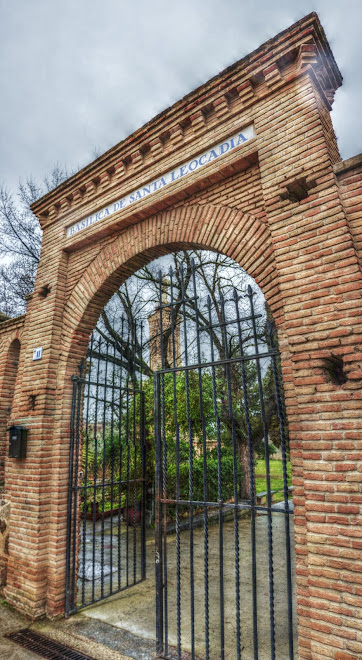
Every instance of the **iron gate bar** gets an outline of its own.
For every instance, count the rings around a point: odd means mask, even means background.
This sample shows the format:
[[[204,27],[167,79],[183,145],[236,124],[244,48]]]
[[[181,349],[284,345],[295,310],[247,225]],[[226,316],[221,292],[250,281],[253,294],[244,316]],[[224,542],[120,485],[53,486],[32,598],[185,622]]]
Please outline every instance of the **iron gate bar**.
[[[289,496],[287,478],[286,438],[285,433],[284,413],[282,403],[282,399],[280,393],[280,386],[276,361],[275,356],[272,356],[272,367],[276,398],[277,411],[279,420],[281,441],[283,473],[284,497],[284,504],[286,514],[290,513],[289,508]],[[287,587],[288,609],[288,626],[289,648],[289,659],[293,660],[294,656],[294,652],[292,612],[292,577],[291,579],[290,525],[289,515],[285,515],[286,545],[286,557]],[[272,323],[268,322],[268,331],[270,346],[274,340]]]
[[[221,464],[221,445],[220,422],[217,403],[217,392],[215,366],[214,343],[212,333],[209,333],[212,366],[211,370],[212,376],[212,391],[213,405],[217,428],[217,451],[218,471],[219,525],[219,573],[220,605],[220,648],[221,660],[224,660],[224,647],[225,643],[224,630],[224,591],[223,568],[223,520],[221,504],[222,500]],[[209,325],[211,325],[211,299],[209,295],[207,302],[209,318]]]
[[[255,516],[266,513],[270,660],[275,660],[278,650],[276,640],[276,616],[274,600],[273,514],[284,514],[289,660],[293,660],[293,592],[291,562],[291,540],[287,453],[288,442],[278,348],[275,343],[271,324],[266,337],[256,323],[266,317],[256,312],[251,287],[242,298],[234,287],[232,297],[208,298],[203,308],[197,292],[195,265],[191,263],[189,271],[175,273],[170,269],[168,282],[160,274],[158,292],[160,367],[154,374],[154,415],[156,456],[155,521],[156,621],[156,648],[161,657],[182,659],[189,652],[184,649],[184,636],[189,629],[190,660],[199,657],[199,640],[203,634],[203,660],[230,658],[230,643],[237,660],[246,660],[247,628],[242,601],[244,574],[241,570],[240,535],[241,529],[240,512],[250,512],[252,627],[253,659],[258,660],[260,637],[258,614],[257,571],[259,564]],[[118,359],[116,342],[92,335],[86,366],[83,362],[78,376],[74,376],[70,443],[67,540],[66,615],[139,583],[146,577],[146,530],[145,526],[146,474],[145,396],[142,390],[142,362],[136,355],[141,333],[141,356],[143,323],[128,323],[122,317],[120,340],[125,354]],[[272,502],[269,439],[270,418],[278,421],[282,459],[284,508],[275,508]],[[257,504],[254,468],[254,427],[263,429],[258,441],[263,441],[267,500],[265,505]],[[215,513],[217,517],[217,584],[210,583],[210,546],[209,525]],[[235,604],[232,639],[229,634],[230,568],[225,573],[229,540],[233,548],[232,598]],[[169,514],[175,521],[175,559],[171,559],[167,538]],[[87,587],[87,544],[91,530],[91,595]],[[87,524],[87,502],[100,500],[100,523],[93,505],[91,524]],[[275,398],[274,418],[267,417],[264,396],[270,397],[270,387]],[[122,535],[121,505],[124,501],[132,526],[127,524]],[[109,542],[105,545],[106,499],[110,518]],[[172,608],[176,610],[176,642],[172,641]],[[203,530],[201,544],[194,528],[200,519]],[[230,457],[229,477],[224,475],[224,455]],[[178,278],[180,298],[174,299],[174,276]],[[99,572],[100,590],[97,586],[96,564],[98,549],[100,553]],[[241,313],[241,300],[246,300],[250,314]],[[135,526],[138,502],[141,513],[141,525]],[[232,512],[232,527],[223,519],[226,512]],[[203,627],[200,631],[198,611],[203,606]],[[200,550],[203,569],[195,570]],[[200,578],[203,584],[203,605],[199,597]],[[168,473],[168,465],[176,460],[175,471]],[[83,472],[79,471],[83,439]],[[175,569],[175,595],[170,571]],[[216,628],[214,619],[216,603],[218,608]],[[180,529],[187,531],[184,544]],[[187,525],[180,520],[187,515]],[[167,409],[172,400],[172,413]],[[137,376],[134,369],[138,359]]]
[[[134,462],[133,485],[133,578],[135,582],[136,580],[136,525],[136,498],[137,494],[136,489],[136,455],[137,457],[136,448],[136,410],[134,405],[133,407],[133,440]]]
[[[260,410],[264,431],[265,460],[266,470],[268,513],[268,549],[269,571],[269,596],[270,618],[271,657],[271,660],[275,660],[275,632],[274,609],[274,590],[273,567],[273,540],[272,523],[271,502],[270,464],[269,461],[269,430],[265,412],[264,397],[261,373],[260,359],[256,359],[256,363],[258,386],[259,390]],[[255,349],[255,354],[259,357],[257,332],[255,318],[252,318],[253,333],[253,337]],[[248,295],[250,302],[251,313],[254,314],[254,309],[253,298],[254,294],[249,284],[248,289]]]
[[[105,484],[105,487],[112,485],[127,485],[129,481],[125,480],[115,480],[113,481],[105,481],[104,486]],[[82,490],[93,489],[94,489],[94,485],[90,485],[86,486],[82,486]],[[140,477],[136,479],[136,482],[139,482],[142,483],[144,478]]]
[[[104,596],[104,506],[105,472],[105,460],[103,460],[102,467],[102,483],[101,487],[102,499],[102,506],[101,529],[101,598],[105,597]],[[105,367],[104,388],[105,400],[107,400],[106,393],[107,395],[108,356],[108,352],[109,348],[108,342],[106,342],[106,354]],[[105,439],[106,417],[106,405],[103,406],[102,431],[103,456],[105,456]]]
[[[176,503],[175,511],[176,547],[176,577],[177,583],[176,606],[177,628],[177,659],[181,660],[181,555],[180,532],[180,515],[179,504]],[[179,467],[180,451],[180,442],[179,427],[177,415],[176,373],[173,371],[172,378],[173,412],[176,441],[176,499],[179,500],[180,496],[180,471]],[[176,346],[175,335],[176,321],[173,286],[173,274],[171,267],[170,272],[170,285],[171,307],[171,327],[172,349],[172,365],[176,366]]]
[[[117,523],[118,541],[117,567],[118,571],[118,591],[121,591],[121,558],[122,550],[121,527],[121,489],[119,486],[118,493],[118,519]],[[118,435],[119,445],[119,468],[120,482],[122,476],[123,448],[121,440],[122,418],[123,414],[122,403],[122,391],[120,388],[119,393],[118,411],[119,409],[119,431]],[[122,315],[121,324],[121,337],[124,337],[124,318]],[[120,371],[120,383],[123,383],[123,362],[121,362]]]
[[[209,368],[222,366],[226,364],[230,364],[231,365],[235,363],[248,362],[258,359],[270,357],[274,355],[278,358],[279,354],[275,349],[271,351],[266,351],[262,353],[254,354],[249,354],[243,357],[231,358],[229,360],[223,359],[205,362],[202,362],[201,367],[204,368],[211,367]],[[192,364],[186,365],[166,368],[159,371],[159,373],[166,375],[166,374],[174,372],[185,372],[193,370],[199,368],[199,366],[196,362]]]
[[[185,297],[181,296],[183,297],[177,299],[176,301],[165,303],[160,304],[155,307],[155,311],[162,311],[163,309],[172,308],[172,306],[178,306],[184,302],[187,302],[198,299],[198,296],[191,297],[189,296]],[[173,273],[172,267],[171,266],[169,273]],[[161,276],[161,280],[163,276],[161,271],[160,270]],[[159,275],[159,280],[160,278],[160,273]]]
[[[111,513],[110,518],[110,590],[112,593],[113,587],[113,495],[114,491],[112,486],[111,489],[111,500],[110,509]],[[111,483],[114,479],[114,416],[112,413],[111,418]],[[114,387],[115,381],[115,369],[112,369],[112,381],[111,396],[112,410],[114,410],[114,402],[115,391]],[[114,344],[113,349],[113,359],[115,358],[115,354],[116,348]]]
[[[205,620],[205,650],[206,656],[205,660],[209,660],[209,654],[210,650],[209,643],[209,594],[208,575],[209,571],[208,564],[208,513],[207,506],[204,505],[203,511],[204,517],[204,588],[205,594],[204,598]],[[204,414],[202,380],[202,370],[199,366],[198,372],[199,407],[200,411],[200,417],[202,421],[203,464],[203,488],[204,500],[207,501],[207,468],[206,445],[206,422]],[[196,331],[197,353],[197,360],[200,365],[202,361],[201,353],[199,315],[198,300],[198,296],[195,296],[195,317]],[[194,263],[192,260],[192,280],[194,293],[196,291],[196,277]]]
[[[279,513],[285,516],[286,563],[288,598],[288,630],[289,658],[293,659],[292,589],[289,516],[293,513],[288,504],[288,483],[284,413],[280,389],[278,367],[279,352],[272,340],[259,339],[256,320],[263,317],[255,312],[251,287],[247,292],[250,314],[244,317],[240,314],[239,304],[240,298],[234,288],[232,301],[220,300],[221,317],[218,323],[213,323],[211,298],[207,302],[208,322],[201,325],[199,320],[205,318],[199,311],[199,298],[196,294],[195,270],[192,265],[191,273],[194,295],[187,297],[183,271],[179,273],[181,297],[175,302],[173,291],[173,273],[170,269],[170,304],[163,304],[163,282],[161,273],[159,278],[161,367],[155,375],[155,385],[156,493],[156,552],[157,652],[169,658],[168,623],[168,598],[166,526],[167,506],[175,509],[176,591],[177,659],[182,658],[181,635],[180,507],[188,507],[190,605],[189,606],[191,659],[195,657],[194,515],[195,506],[203,509],[204,525],[204,586],[205,660],[210,660],[209,624],[209,595],[208,512],[212,509],[219,510],[219,557],[218,561],[220,606],[219,618],[220,660],[225,660],[224,557],[224,530],[223,513],[228,510],[234,511],[234,525],[236,657],[241,660],[243,647],[241,619],[240,580],[239,511],[249,511],[251,516],[253,657],[257,660],[259,652],[257,584],[256,517],[257,513],[266,513],[268,545],[270,659],[276,659],[274,592],[273,539],[272,514]],[[263,364],[271,365],[278,416],[283,467],[284,509],[274,508],[271,497],[271,481],[269,447],[269,423],[265,411],[262,368]],[[247,364],[255,365],[260,417],[263,428],[267,493],[267,506],[257,505],[255,488],[253,434],[249,413],[249,396],[246,369]],[[239,499],[237,463],[238,459],[236,427],[230,371],[231,367],[240,368],[240,384],[249,460],[250,500]],[[216,427],[217,483],[218,501],[208,501],[207,424],[203,409],[204,392],[202,370],[210,371],[212,384],[212,402]],[[190,405],[190,375],[193,371],[197,375],[199,407],[199,441],[203,454],[203,499],[194,497],[194,425]],[[168,442],[165,425],[165,379],[169,374],[172,379],[173,415],[176,462],[176,497],[167,496]],[[222,480],[222,448],[221,429],[224,423],[218,410],[220,395],[225,401],[233,459],[232,477],[234,502],[224,502]],[[182,496],[180,490],[180,426],[178,420],[178,394],[176,390],[176,377],[179,373],[184,375],[184,386],[186,425],[184,432],[188,440],[188,499]],[[185,306],[193,300],[197,361],[190,363],[188,352],[188,314]],[[177,323],[176,315],[182,310],[183,344],[183,364],[176,363],[175,334]],[[171,366],[165,359],[169,352],[163,340],[165,330],[163,312],[168,306],[171,318],[170,335],[172,354]],[[239,356],[229,355],[226,331],[231,324],[236,324]],[[245,354],[242,321],[250,321],[253,347]],[[226,354],[216,356],[212,333],[217,330],[222,332]],[[209,357],[202,361],[200,332],[207,332],[209,339]],[[219,393],[215,369],[224,369],[225,389]],[[235,312],[231,322],[226,318],[225,302],[233,303]]]
[[[217,328],[223,329],[228,326],[235,324],[239,321],[237,318],[230,320],[226,320],[225,318],[221,322],[215,323],[210,322],[208,325],[205,325],[200,328],[200,332],[204,331],[208,331],[212,329]],[[240,318],[240,322],[247,321],[259,318],[262,318],[262,314],[255,314],[255,316],[246,316]],[[223,298],[222,293],[220,297],[220,303]],[[225,300],[223,304],[221,305],[225,304]]]
[[[239,561],[239,536],[238,513],[237,505],[234,509],[234,534],[235,556],[235,579],[236,601],[236,636],[237,656],[240,657],[241,653],[241,633],[240,610],[240,584]],[[232,423],[233,462],[234,499],[236,506],[238,503],[237,472],[237,456],[236,445],[235,422],[233,411],[230,376],[230,364],[226,362],[225,367],[227,388],[228,406],[228,413]],[[226,329],[225,304],[223,294],[220,295],[222,321],[221,324],[224,336],[225,350],[225,356],[228,361],[230,358]]]
[[[167,578],[167,554],[166,531],[166,509],[162,505],[161,518],[160,524],[163,526],[163,537],[161,542],[162,554],[163,595],[163,613],[164,641],[164,646],[162,647],[165,651],[166,655],[168,654],[168,623]],[[167,461],[167,457],[165,457],[166,447],[166,440],[164,432],[165,425],[164,404],[164,379],[161,375],[160,386],[160,397],[161,407],[160,411],[161,421],[161,428],[163,431],[162,439],[160,439],[160,450],[162,448],[160,457],[162,480],[161,488],[163,497],[165,497],[166,488],[165,479],[165,465]],[[159,276],[159,295],[161,307],[160,310],[160,340],[161,362],[162,367],[164,367],[163,319],[162,310],[163,285],[162,274],[160,271]],[[162,546],[162,540],[164,545]]]
[[[127,463],[126,470],[127,480],[126,499],[126,503],[127,509],[129,509],[130,499],[130,485],[129,481],[130,477],[130,455],[129,432],[129,392],[127,388],[126,399],[126,437],[127,457],[126,459]],[[129,525],[127,525],[126,530],[126,550],[127,558],[129,555]],[[129,563],[127,560],[126,571],[126,579],[127,587],[129,584]]]
[[[195,297],[190,297],[178,299],[176,301],[165,304],[160,305],[155,308],[155,311],[162,311],[163,309],[172,308],[179,305],[180,303],[189,302],[193,300],[196,302],[196,308],[198,299],[199,301],[199,296],[193,296]],[[225,321],[216,323],[202,326],[199,329],[200,332],[218,327],[220,328],[224,325],[231,325],[236,323],[238,319],[232,319]],[[244,316],[239,318],[241,322],[249,320],[252,320],[252,318],[262,318],[262,314],[258,313],[253,316]],[[172,269],[171,269],[169,274],[173,274]]]
[[[119,385],[115,385],[108,383],[106,388],[110,390],[114,389],[118,392],[120,388]],[[98,384],[97,381],[87,381],[87,383],[91,386],[99,386],[99,382]],[[133,394],[134,390],[129,388],[123,387],[121,390],[126,392],[129,389],[129,392]],[[103,397],[98,397],[98,402],[109,402],[104,399],[101,398]],[[90,395],[90,399],[94,399],[97,397]],[[90,354],[92,353],[88,352],[88,356],[92,355]]]
[[[98,436],[97,432],[98,424],[98,417],[99,391],[100,381],[99,383],[101,361],[98,358],[97,367],[97,371],[95,403],[95,415],[93,431],[95,444],[94,449],[95,457],[93,469],[93,503],[94,501],[92,512],[92,586],[92,603],[95,599],[95,565],[96,549],[95,545],[96,535],[96,515],[97,473],[98,449]],[[101,337],[99,337],[98,344],[99,355],[100,354],[102,345]],[[82,604],[84,604],[83,600]]]
[[[162,554],[162,538],[161,515],[161,501],[162,497],[161,482],[161,440],[160,436],[161,430],[160,422],[159,418],[160,414],[160,385],[159,374],[156,372],[154,380],[154,415],[155,431],[156,453],[156,463],[155,467],[156,489],[155,518],[155,565],[156,587],[156,652],[161,655],[164,649],[163,638],[163,572],[162,567],[163,563]]]
[[[140,400],[140,413],[141,435],[141,464],[142,474],[141,487],[142,491],[141,504],[141,580],[146,579],[146,494],[146,444],[145,421],[145,398],[143,393],[141,393]],[[141,346],[142,344],[142,330],[141,332]],[[141,384],[142,382],[142,370],[141,372]]]
[[[265,506],[242,503],[235,504],[226,502],[222,502],[222,508],[226,510],[253,510],[265,513],[269,511],[274,514],[282,513],[284,516],[286,512],[272,505],[271,507]],[[193,506],[205,506],[211,508],[218,508],[220,505],[220,501],[215,502],[211,501],[197,500],[193,499],[192,502]],[[190,500],[161,498],[161,502],[164,504],[190,505]],[[289,515],[293,514],[292,510],[288,510]]]
[[[252,580],[253,602],[253,639],[254,659],[258,660],[258,633],[257,610],[257,578],[256,555],[255,500],[254,466],[253,457],[253,437],[249,413],[248,394],[245,367],[244,352],[241,323],[239,309],[239,297],[235,288],[233,294],[237,321],[238,335],[238,339],[241,361],[241,377],[244,405],[245,416],[248,442],[249,470],[251,505],[251,534],[252,556]]]
[[[85,484],[87,484],[88,474],[88,463],[89,441],[89,408],[90,404],[89,391],[89,385],[90,375],[92,367],[92,357],[93,359],[92,351],[94,338],[92,334],[91,343],[90,358],[88,372],[88,379],[86,382],[84,387],[88,386],[88,397],[87,404],[86,421],[85,436],[86,452],[85,471],[84,478]],[[86,507],[84,507],[83,516],[82,543],[82,558],[83,570],[82,593],[82,603],[85,599],[85,558],[86,554],[85,550],[86,530]]]
[[[97,602],[144,580],[146,575],[145,532],[145,471],[144,394],[141,389],[132,388],[128,379],[124,379],[122,369],[117,373],[115,367],[116,346],[100,336],[96,340],[93,334],[88,353],[87,370],[84,362],[80,365],[79,375],[72,377],[73,383],[69,468],[68,509],[66,563],[66,616],[90,604]],[[126,491],[126,511],[133,507],[133,533],[130,540],[128,523],[126,527],[126,548],[122,547],[121,536],[121,495]],[[109,514],[110,529],[106,549],[105,538],[106,500]],[[139,532],[135,524],[138,501],[140,505],[141,522]],[[87,553],[88,533],[90,537],[91,564],[87,567]],[[91,522],[87,523],[87,504],[91,495]],[[99,500],[100,522],[97,526],[96,504]],[[82,447],[83,471],[79,471]],[[130,472],[130,455],[135,463]],[[118,409],[119,415],[116,426],[115,414]],[[127,461],[126,467],[123,452],[123,444]],[[126,418],[127,430],[124,425],[123,412]],[[118,572],[118,579],[114,579],[114,570]],[[90,472],[94,482],[89,482]],[[117,514],[113,508],[118,503]],[[86,589],[87,579],[91,585]]]
[[[191,640],[191,647],[192,659],[195,655],[195,602],[194,579],[194,547],[193,524],[194,509],[192,504],[193,496],[193,481],[194,477],[193,454],[193,424],[190,411],[190,398],[189,371],[185,371],[186,398],[186,412],[189,423],[189,479],[190,519],[190,581],[191,587],[190,592]],[[186,302],[186,292],[183,268],[180,272],[182,300],[182,305],[184,328],[184,336],[187,337]],[[188,366],[188,352],[187,341],[186,340],[184,346],[185,362]],[[194,289],[194,297],[197,304],[196,292]]]

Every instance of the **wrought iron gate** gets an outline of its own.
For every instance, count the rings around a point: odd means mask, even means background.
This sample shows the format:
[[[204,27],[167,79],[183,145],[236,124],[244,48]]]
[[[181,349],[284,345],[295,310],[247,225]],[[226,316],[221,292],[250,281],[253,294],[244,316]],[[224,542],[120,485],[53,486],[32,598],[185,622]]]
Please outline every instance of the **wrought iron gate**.
[[[66,568],[66,615],[130,587],[145,579],[146,575],[145,544],[145,466],[144,399],[142,390],[137,388],[130,378],[130,371],[125,369],[115,343],[105,337],[93,334],[86,362],[82,362],[79,369],[79,375],[73,376],[68,499]]]
[[[275,334],[260,296],[249,287],[244,297],[235,289],[226,296],[202,298],[192,267],[187,286],[184,273],[178,273],[178,295],[174,295],[174,273],[170,272],[168,281],[160,276],[159,311],[161,369],[154,376],[156,467],[156,621],[157,652],[164,658],[216,660],[294,658],[293,641],[295,626],[293,611],[293,588],[290,483],[287,430]],[[279,448],[279,483],[275,484],[271,457],[272,439]]]
[[[158,657],[181,660],[294,660],[296,623],[294,612],[293,529],[288,438],[276,334],[260,291],[228,287],[223,291],[205,290],[200,286],[196,267],[190,262],[186,269],[159,276],[158,309],[148,316],[149,336],[141,338],[143,323],[131,327],[122,321],[117,340],[109,340],[104,333],[93,334],[87,358],[73,378],[66,569],[66,615],[146,579],[146,535],[149,540],[154,530],[145,524],[146,490],[149,510],[154,508],[155,544],[155,570],[149,571],[148,591],[155,572],[155,638]],[[280,460],[271,459],[276,450]]]

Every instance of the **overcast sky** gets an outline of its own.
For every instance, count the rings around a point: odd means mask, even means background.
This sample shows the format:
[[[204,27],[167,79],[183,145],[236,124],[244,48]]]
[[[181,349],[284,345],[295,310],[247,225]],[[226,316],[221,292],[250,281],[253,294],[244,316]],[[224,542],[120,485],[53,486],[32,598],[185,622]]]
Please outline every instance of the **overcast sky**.
[[[362,152],[361,34],[362,0],[182,0],[0,0],[0,85],[1,95],[0,118],[0,180],[15,190],[19,179],[32,175],[41,179],[57,162],[73,170],[94,160],[94,151],[102,152],[117,143],[162,110],[311,11],[317,10],[344,79],[343,87],[337,92],[332,115],[342,157],[348,158]]]

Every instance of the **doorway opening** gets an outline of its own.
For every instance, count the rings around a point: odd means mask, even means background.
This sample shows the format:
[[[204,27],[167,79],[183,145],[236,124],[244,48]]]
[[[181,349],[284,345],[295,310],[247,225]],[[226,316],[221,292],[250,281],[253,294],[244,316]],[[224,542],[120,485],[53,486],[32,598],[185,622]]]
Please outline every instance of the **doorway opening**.
[[[73,377],[73,393],[69,475],[66,605],[67,615],[92,605],[84,612],[96,618],[102,600],[102,619],[128,631],[152,641],[159,658],[230,660],[236,658],[294,658],[296,628],[293,541],[293,511],[288,432],[276,331],[261,290],[238,265],[222,255],[202,251],[184,252],[164,257],[139,271],[121,287],[104,311],[90,341],[87,357]]]
[[[5,475],[5,463],[8,447],[7,435],[6,431],[11,413],[15,388],[16,383],[21,345],[19,339],[15,338],[11,343],[8,349],[6,358],[5,369],[6,379],[4,385],[4,394],[1,401],[2,412],[0,426],[4,434],[4,441],[0,445],[0,501],[6,492]]]

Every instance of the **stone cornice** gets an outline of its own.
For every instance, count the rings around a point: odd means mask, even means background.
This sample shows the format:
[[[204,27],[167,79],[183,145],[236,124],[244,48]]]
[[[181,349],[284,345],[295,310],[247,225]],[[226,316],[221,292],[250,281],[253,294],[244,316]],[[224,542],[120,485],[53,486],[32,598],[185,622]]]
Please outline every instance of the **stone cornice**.
[[[216,127],[238,115],[269,94],[303,73],[310,71],[328,107],[332,102],[334,93],[341,84],[342,78],[317,15],[312,13],[299,21],[177,102],[60,185],[33,204],[32,209],[44,229],[55,221],[81,209],[91,203],[96,206],[100,198],[114,189],[115,194],[142,171],[145,181],[157,174],[171,155],[176,159],[182,159],[183,153],[194,140],[201,140]]]
[[[27,314],[23,314],[23,315],[5,320],[0,323],[0,335],[3,333],[7,333],[12,329],[23,326],[25,321],[26,315]]]
[[[341,175],[351,170],[359,168],[362,166],[362,154],[360,154],[335,164],[333,169],[337,176]]]

